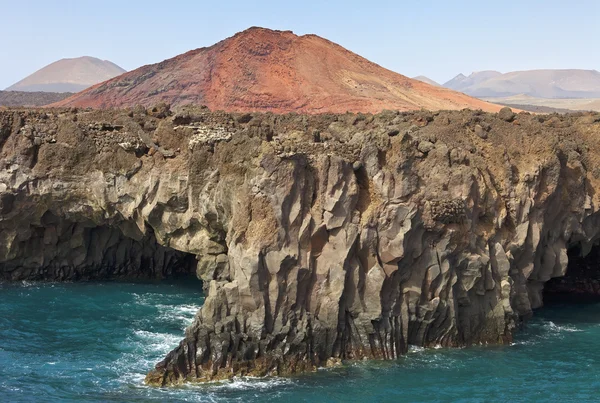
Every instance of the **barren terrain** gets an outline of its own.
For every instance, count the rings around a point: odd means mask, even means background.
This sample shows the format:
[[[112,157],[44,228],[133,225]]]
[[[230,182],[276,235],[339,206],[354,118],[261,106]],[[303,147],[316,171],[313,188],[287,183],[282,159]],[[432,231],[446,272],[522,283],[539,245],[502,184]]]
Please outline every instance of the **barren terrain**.
[[[162,102],[175,106],[186,104],[206,105],[213,110],[244,111],[321,113],[326,112],[379,112],[385,109],[405,111],[424,108],[432,110],[481,109],[487,111],[498,111],[500,107],[445,88],[435,87],[390,71],[355,54],[334,43],[315,35],[298,36],[290,31],[276,31],[260,28],[251,28],[210,47],[194,50],[157,64],[145,66],[95,86],[55,105],[104,108],[133,106],[137,104],[147,106]]]

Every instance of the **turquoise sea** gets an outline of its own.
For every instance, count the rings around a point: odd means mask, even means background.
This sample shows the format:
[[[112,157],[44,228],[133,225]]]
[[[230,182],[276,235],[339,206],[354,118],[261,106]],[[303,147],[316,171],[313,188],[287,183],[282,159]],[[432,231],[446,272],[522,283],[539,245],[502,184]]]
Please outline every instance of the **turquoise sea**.
[[[0,402],[253,402],[443,402],[600,401],[600,304],[574,305],[555,305],[541,309],[519,334],[512,346],[427,350],[413,348],[408,355],[395,362],[362,362],[292,378],[237,379],[227,383],[166,389],[150,388],[143,385],[144,374],[171,349],[176,346],[203,301],[200,283],[195,280],[138,284],[122,283],[0,284]]]

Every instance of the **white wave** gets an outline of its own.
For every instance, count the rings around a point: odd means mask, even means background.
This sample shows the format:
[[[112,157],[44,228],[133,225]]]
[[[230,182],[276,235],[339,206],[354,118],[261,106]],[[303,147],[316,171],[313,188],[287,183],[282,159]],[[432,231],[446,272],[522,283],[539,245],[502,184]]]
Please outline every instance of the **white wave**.
[[[201,306],[195,305],[157,305],[159,312],[158,319],[162,321],[173,323],[179,323],[182,330],[186,328],[191,325],[197,313]]]
[[[194,316],[200,307],[199,305],[185,304],[180,305],[162,304],[153,304],[158,310],[163,311],[175,312],[177,313]]]
[[[117,360],[112,362],[105,367],[110,370],[119,374],[119,382],[130,385],[143,385],[145,374],[148,371],[170,351],[177,347],[183,336],[169,333],[161,333],[142,330],[136,330],[130,338],[124,343],[133,351],[123,353]]]
[[[292,380],[288,378],[272,377],[255,378],[251,377],[235,377],[230,381],[222,383],[213,384],[208,386],[209,389],[224,390],[265,390],[293,384]]]
[[[21,287],[26,288],[39,288],[40,284],[39,282],[35,282],[24,280],[20,282]]]
[[[199,305],[183,304],[185,305],[174,305],[156,304],[155,306],[162,314],[167,315],[165,314],[171,315],[175,314],[188,319],[193,319],[201,306]]]
[[[132,293],[135,304],[150,306],[155,306],[156,304],[156,295],[149,293],[141,295],[136,293]]]
[[[134,331],[135,337],[141,342],[139,346],[142,351],[146,353],[165,354],[178,346],[184,335],[179,335],[168,333],[161,333],[139,330]]]
[[[184,336],[183,332],[179,333],[157,332],[139,329],[133,331],[132,336],[128,338],[127,345],[132,351],[124,354],[110,365],[110,369],[120,374],[119,379],[120,383],[138,388],[145,388],[144,380],[147,372],[170,351],[177,347]],[[201,305],[191,304],[169,304],[164,295],[154,293],[134,294],[134,304],[153,307],[157,312],[157,318],[159,322],[175,324],[183,330],[192,323]]]
[[[529,345],[535,345],[536,343],[535,341],[531,340],[522,340],[524,341],[519,341],[510,343],[510,346]]]
[[[158,392],[164,394],[166,401],[175,397],[179,400],[195,402],[223,401],[214,394],[220,394],[224,392],[244,392],[249,391],[264,392],[289,385],[293,385],[293,380],[287,378],[271,377],[256,378],[250,377],[241,377],[226,381],[221,381],[209,383],[187,383],[174,388],[157,389],[149,386],[144,383],[145,373],[128,372],[120,377],[119,381],[123,384],[139,389],[145,389],[150,390],[154,393]],[[200,392],[198,393],[189,393],[191,392]]]
[[[573,326],[565,325],[556,325],[553,321],[549,321],[545,323],[544,327],[554,332],[559,333],[564,331],[565,332],[581,332],[584,331]]]
[[[42,287],[48,287],[53,288],[57,286],[61,286],[65,284],[69,284],[74,283],[71,281],[35,281],[23,280],[17,283],[23,288],[29,288],[38,289]]]
[[[174,307],[174,311],[189,316],[194,317],[200,308],[200,306],[196,305],[179,305]]]
[[[408,352],[411,353],[419,353],[425,351],[425,348],[421,346],[411,345],[409,345]]]
[[[118,376],[118,382],[131,387],[145,387],[144,381],[146,373],[153,368],[155,364],[163,358],[164,353],[160,353],[152,356],[144,352],[136,352],[134,353],[127,353],[122,355],[117,360],[112,362],[104,367]]]
[[[431,346],[427,347],[413,345],[409,345],[408,352],[409,353],[418,353],[423,352],[429,349],[434,350],[444,349],[445,347],[440,344],[436,344]],[[453,349],[460,349],[463,347],[453,347]]]
[[[124,372],[120,377],[119,381],[124,384],[130,385],[136,387],[146,387],[144,382],[145,378],[145,374],[136,372]],[[145,361],[143,366],[147,366]],[[132,370],[129,367],[128,370]]]

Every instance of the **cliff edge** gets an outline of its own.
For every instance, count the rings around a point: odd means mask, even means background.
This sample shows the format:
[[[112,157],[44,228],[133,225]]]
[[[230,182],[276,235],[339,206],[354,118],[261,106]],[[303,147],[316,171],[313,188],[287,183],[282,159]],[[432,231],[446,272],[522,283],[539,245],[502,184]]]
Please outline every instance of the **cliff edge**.
[[[543,284],[566,273],[572,249],[585,257],[595,246],[600,234],[599,196],[600,114],[532,115],[503,109],[498,115],[472,111],[323,115],[230,114],[189,107],[172,112],[162,104],[154,108],[105,111],[81,111],[67,109],[0,111],[0,278],[6,280],[66,280],[124,277],[163,277],[173,273],[195,271],[203,281],[208,297],[180,344],[145,379],[154,386],[220,379],[240,375],[289,374],[362,358],[393,359],[405,353],[409,346],[453,346],[510,342],[516,325],[543,304]]]

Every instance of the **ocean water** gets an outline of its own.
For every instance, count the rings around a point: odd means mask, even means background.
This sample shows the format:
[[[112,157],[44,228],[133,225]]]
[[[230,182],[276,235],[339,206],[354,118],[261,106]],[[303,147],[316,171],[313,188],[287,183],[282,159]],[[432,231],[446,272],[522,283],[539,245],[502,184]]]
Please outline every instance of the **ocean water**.
[[[514,345],[457,349],[412,349],[408,355],[395,362],[361,362],[291,378],[238,379],[216,384],[163,389],[146,387],[143,383],[144,374],[171,349],[177,345],[185,328],[192,320],[203,299],[198,281],[187,281],[138,284],[121,283],[47,284],[0,284],[0,402],[227,402],[439,402],[600,401],[600,304],[576,305],[556,305],[540,310],[519,334]]]

